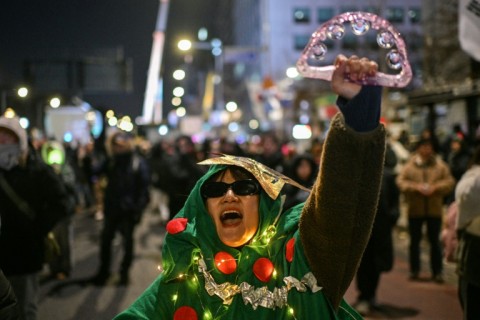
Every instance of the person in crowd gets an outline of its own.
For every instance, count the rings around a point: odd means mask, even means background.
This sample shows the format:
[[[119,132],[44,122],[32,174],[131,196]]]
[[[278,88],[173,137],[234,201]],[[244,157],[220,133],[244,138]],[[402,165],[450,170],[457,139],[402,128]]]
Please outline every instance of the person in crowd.
[[[106,148],[108,144],[106,141],[105,134],[95,140],[94,139],[93,148],[88,149],[87,159],[85,159],[84,165],[86,165],[87,173],[91,173],[88,176],[90,179],[93,192],[94,202],[94,212],[93,216],[96,221],[101,221],[104,217],[105,189],[107,185],[107,179],[104,168],[109,156]]]
[[[201,150],[199,153],[199,160],[203,160],[214,156],[218,156],[222,154],[236,155],[241,156],[246,156],[246,152],[238,142],[233,138],[228,138],[223,136],[219,138],[209,138],[205,139],[202,145]]]
[[[284,156],[282,152],[282,147],[281,143],[279,139],[273,131],[265,132],[261,137],[261,150],[259,154],[254,155],[255,160],[281,173],[285,173],[285,163]]]
[[[317,166],[317,168],[320,164],[323,150],[324,143],[324,139],[322,138],[314,138],[310,147],[309,152],[312,155]]]
[[[464,173],[468,167],[471,156],[470,152],[464,140],[460,138],[453,138],[450,143],[450,151],[447,158],[447,162],[449,166],[453,176],[458,182]]]
[[[409,250],[410,280],[419,280],[421,268],[420,253],[420,245],[422,238],[423,225],[427,225],[427,236],[430,246],[430,265],[432,280],[442,284],[443,280],[443,267],[442,250],[440,240],[440,235],[442,227],[443,209],[444,199],[454,187],[455,181],[447,164],[434,152],[434,142],[429,139],[422,139],[417,144],[414,152],[408,161],[403,167],[396,179],[397,184],[400,190],[404,195],[404,200],[407,206],[408,224],[408,230],[410,238]]]
[[[169,202],[168,191],[170,187],[168,177],[170,169],[168,160],[171,155],[170,148],[171,143],[165,139],[154,144],[151,149],[148,156],[150,170],[151,172],[151,199],[150,204],[154,213],[158,212],[160,216],[160,223],[163,224],[170,220]]]
[[[444,158],[447,160],[450,153],[451,153],[452,149],[452,142],[455,140],[463,142],[464,148],[465,146],[468,150],[471,143],[469,138],[467,134],[464,132],[460,123],[455,123],[451,126],[451,130],[450,132],[442,144],[442,149],[444,152]]]
[[[286,198],[284,208],[286,210],[298,204],[305,202],[311,192],[307,191],[312,187],[317,176],[318,171],[318,167],[312,155],[308,153],[304,153],[294,157],[291,163],[288,176],[308,189],[306,190],[298,188],[292,185],[286,185],[285,190]]]
[[[95,148],[95,141],[93,137],[90,137],[89,141],[83,144],[79,144],[75,152],[73,159],[71,159],[71,165],[74,170],[76,179],[75,185],[79,210],[84,210],[93,215],[97,209],[97,204],[94,195],[94,176]]]
[[[231,138],[222,137],[219,141],[220,147],[219,145],[219,150],[221,153],[233,155],[244,156],[245,154],[244,150],[242,149],[240,145],[235,139]]]
[[[459,297],[463,312],[463,320],[469,320],[480,319],[480,278],[480,195],[480,147],[477,147],[473,154],[471,167],[467,170],[458,183],[455,190],[455,201],[458,206],[457,229],[459,245],[457,260],[458,265],[457,269],[459,277],[458,282]]]
[[[419,140],[423,141],[428,140],[431,144],[436,155],[441,156],[443,156],[444,151],[437,135],[434,128],[426,127],[428,128],[425,128],[421,131]],[[411,145],[416,149],[416,145],[415,144]]]
[[[387,133],[387,142],[389,147],[394,151],[397,161],[396,160],[395,174],[398,174],[403,166],[408,160],[410,157],[410,152],[408,148],[406,148],[404,144],[399,141],[400,137],[399,136],[395,137],[391,133]]]
[[[346,303],[343,297],[353,278],[368,240],[378,200],[385,148],[385,130],[379,122],[381,97],[381,87],[360,85],[346,80],[347,75],[354,79],[375,75],[378,66],[369,60],[339,55],[331,84],[333,91],[339,95],[337,103],[341,111],[334,118],[325,143],[321,169],[306,203],[284,211],[282,207],[285,197],[281,190],[285,184],[294,184],[298,187],[303,187],[284,175],[250,158],[226,155],[205,160],[199,164],[211,166],[206,174],[199,179],[180,212],[168,224],[162,255],[163,270],[160,275],[144,293],[128,308],[114,319],[361,319],[360,315]]]
[[[469,151],[464,139],[459,137],[460,136],[456,136],[451,139],[450,144],[449,152],[446,160],[452,174],[456,182],[458,182],[467,169],[468,167],[471,156],[470,151]],[[449,204],[454,201],[454,189],[448,196],[445,203]]]
[[[103,227],[101,232],[100,255],[100,264],[97,275],[92,279],[95,285],[105,285],[111,276],[112,242],[117,232],[121,233],[123,240],[123,257],[120,268],[119,285],[127,285],[129,281],[129,272],[133,261],[134,247],[134,239],[133,235],[135,227],[140,221],[144,210],[149,202],[149,190],[150,174],[146,160],[135,151],[134,137],[127,133],[119,131],[113,133],[107,143],[107,149],[110,156],[105,164],[104,170],[107,183],[104,193],[104,212]]]
[[[356,285],[358,292],[357,302],[354,304],[354,308],[361,314],[365,316],[369,314],[373,311],[380,309],[377,300],[377,290],[380,283],[381,273],[387,272],[392,269],[394,260],[394,253],[392,231],[399,217],[399,191],[395,181],[396,174],[395,169],[397,162],[397,157],[389,143],[387,143],[382,181],[379,202],[373,226],[371,235],[361,261],[359,268],[356,275]]]
[[[197,165],[198,160],[197,157],[194,143],[189,135],[181,135],[175,139],[175,151],[173,155],[168,158],[168,165],[169,169],[165,171],[166,175],[165,177],[168,186],[169,208],[170,215],[169,220],[181,209],[190,192],[193,188],[197,180],[203,175],[205,171]]]
[[[40,151],[42,157],[45,162],[53,168],[55,172],[64,182],[68,192],[71,205],[69,206],[70,211],[66,213],[64,218],[57,223],[51,232],[58,246],[58,251],[50,257],[47,262],[50,270],[50,276],[59,280],[63,280],[69,277],[72,271],[73,265],[73,246],[72,242],[73,236],[73,218],[77,204],[77,197],[75,185],[76,181],[75,173],[66,156],[64,148],[60,143],[54,140],[50,140],[43,144]]]
[[[44,239],[52,229],[71,209],[71,202],[65,184],[50,166],[46,165],[29,144],[26,131],[21,126],[18,118],[1,116],[0,122],[0,214],[2,221],[2,231],[0,235],[0,267],[11,284],[17,298],[22,318],[29,320],[36,320],[39,291],[39,273],[43,269],[45,248]]]
[[[410,142],[410,136],[409,132],[405,129],[403,129],[399,134],[397,140],[398,142],[402,144],[402,145],[405,149],[410,151],[411,147]]]

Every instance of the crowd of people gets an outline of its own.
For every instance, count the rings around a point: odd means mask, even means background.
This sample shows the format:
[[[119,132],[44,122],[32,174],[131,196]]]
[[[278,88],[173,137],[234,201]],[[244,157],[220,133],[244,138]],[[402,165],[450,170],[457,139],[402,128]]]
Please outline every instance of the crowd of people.
[[[243,188],[254,188],[253,194],[261,193],[258,185],[241,186],[235,181],[260,180],[253,171],[240,172],[230,169],[219,175],[225,167],[219,166],[213,171],[197,163],[214,158],[222,158],[223,154],[249,159],[274,170],[276,176],[297,181],[296,185],[285,183],[281,212],[300,212],[317,187],[322,161],[328,161],[328,146],[324,140],[313,140],[309,149],[297,152],[289,141],[282,141],[272,132],[262,134],[258,142],[241,145],[229,138],[206,139],[202,144],[195,144],[191,136],[181,135],[171,140],[163,139],[151,145],[139,137],[117,130],[103,140],[92,139],[89,143],[75,145],[38,139],[21,128],[17,119],[0,117],[0,210],[2,222],[0,236],[0,293],[4,293],[0,318],[9,313],[13,319],[21,314],[25,319],[35,319],[39,286],[38,276],[47,263],[52,278],[59,280],[67,279],[75,266],[72,257],[72,217],[81,211],[102,222],[99,250],[99,268],[90,281],[96,285],[103,285],[109,281],[113,269],[118,267],[119,285],[129,285],[129,273],[134,257],[134,231],[147,208],[159,214],[172,237],[171,222],[191,218],[183,211],[195,191],[207,202],[231,192],[243,195]],[[477,304],[480,285],[476,271],[479,266],[479,230],[475,211],[480,205],[474,191],[480,186],[478,141],[471,141],[459,126],[453,126],[451,135],[439,142],[432,130],[426,130],[416,139],[402,139],[406,136],[388,137],[383,169],[376,170],[383,173],[379,182],[379,200],[372,224],[371,234],[365,238],[365,251],[361,249],[355,276],[358,293],[357,301],[353,306],[360,314],[367,315],[378,306],[376,293],[382,273],[393,269],[394,254],[392,232],[401,214],[401,205],[405,205],[408,224],[410,281],[423,280],[420,252],[424,224],[430,251],[430,279],[438,283],[443,283],[443,259],[458,263],[460,300],[468,320],[480,316]],[[112,266],[112,242],[117,232],[123,236],[123,258],[120,266]],[[338,312],[339,306],[349,311],[340,295],[325,290],[326,298]],[[227,239],[220,239],[222,249],[234,256],[241,255],[237,245],[230,245]],[[45,257],[47,244],[53,238],[61,254]],[[202,188],[197,181],[222,184],[223,191]],[[301,257],[311,261],[317,259],[303,244]],[[63,161],[49,159],[52,149],[63,153]],[[230,213],[227,220],[234,224],[239,220],[238,213]],[[453,231],[441,241],[440,234],[445,231],[446,223]],[[142,310],[147,310],[142,299],[129,312],[135,313],[140,305]],[[300,242],[303,236],[292,231],[289,237]],[[453,218],[446,219],[446,207]],[[325,276],[316,273],[317,281]],[[353,117],[348,124],[357,125]],[[223,225],[219,222],[217,233]]]

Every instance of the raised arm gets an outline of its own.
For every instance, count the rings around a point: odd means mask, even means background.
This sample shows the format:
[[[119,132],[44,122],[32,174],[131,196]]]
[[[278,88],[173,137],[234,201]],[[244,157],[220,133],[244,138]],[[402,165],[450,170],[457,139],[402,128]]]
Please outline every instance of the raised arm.
[[[324,147],[319,173],[311,194],[305,205],[300,222],[300,233],[305,253],[315,277],[334,307],[338,307],[341,300],[354,276],[370,234],[377,205],[382,173],[385,148],[385,130],[379,123],[380,113],[381,87],[363,87],[346,80],[359,78],[376,72],[376,65],[368,60],[354,57],[347,59],[341,55],[337,60],[337,68],[332,77],[332,90],[339,95],[337,102],[341,112],[334,117]]]

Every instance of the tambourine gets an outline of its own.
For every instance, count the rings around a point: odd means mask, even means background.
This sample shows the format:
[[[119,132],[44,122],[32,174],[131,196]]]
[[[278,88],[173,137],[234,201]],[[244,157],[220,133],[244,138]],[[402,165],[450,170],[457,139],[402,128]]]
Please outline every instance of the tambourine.
[[[388,21],[374,14],[366,12],[347,12],[334,17],[323,24],[318,28],[313,33],[301,56],[297,62],[297,69],[303,77],[321,79],[330,81],[335,67],[334,65],[322,65],[328,51],[328,47],[324,42],[329,39],[336,41],[341,39],[345,36],[349,24],[354,35],[360,36],[364,35],[368,32],[376,31],[376,41],[380,49],[386,49],[385,59],[387,67],[392,70],[392,74],[379,72],[374,76],[351,81],[364,85],[376,85],[390,87],[406,87],[412,78],[412,71],[407,56],[407,52],[405,43],[398,30]]]

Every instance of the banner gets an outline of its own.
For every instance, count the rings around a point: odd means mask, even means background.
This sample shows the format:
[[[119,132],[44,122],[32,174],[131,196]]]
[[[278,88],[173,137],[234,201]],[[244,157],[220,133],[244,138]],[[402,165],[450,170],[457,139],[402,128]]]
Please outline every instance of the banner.
[[[459,38],[460,44],[462,49],[473,58],[478,61],[480,61],[480,0],[459,0]]]

